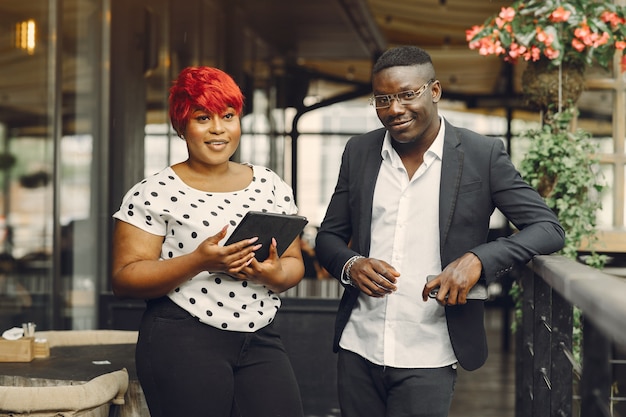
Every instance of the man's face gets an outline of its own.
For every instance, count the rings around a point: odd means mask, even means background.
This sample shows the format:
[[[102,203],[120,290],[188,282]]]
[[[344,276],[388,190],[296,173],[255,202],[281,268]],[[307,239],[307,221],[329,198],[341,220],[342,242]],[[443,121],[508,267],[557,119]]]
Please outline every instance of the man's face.
[[[379,119],[389,132],[394,140],[401,143],[406,143],[425,140],[432,139],[436,136],[439,125],[438,121],[437,102],[442,94],[439,82],[434,80],[431,67],[424,65],[416,65],[414,66],[398,66],[385,69],[374,75],[372,82],[374,96],[383,96],[387,95],[391,97],[378,97],[375,101],[378,106],[390,105],[386,107],[376,109]]]

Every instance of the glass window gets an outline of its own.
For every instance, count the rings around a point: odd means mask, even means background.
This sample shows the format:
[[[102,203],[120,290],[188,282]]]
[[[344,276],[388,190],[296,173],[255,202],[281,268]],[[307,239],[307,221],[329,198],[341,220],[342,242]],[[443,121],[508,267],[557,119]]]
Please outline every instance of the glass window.
[[[5,95],[0,104],[0,173],[1,193],[0,224],[2,240],[0,270],[0,323],[2,327],[19,326],[25,321],[35,322],[38,329],[63,328],[87,329],[96,327],[96,292],[103,247],[108,243],[97,237],[102,235],[100,221],[102,203],[101,180],[106,160],[93,157],[106,147],[103,131],[102,115],[107,107],[103,105],[101,63],[106,59],[102,34],[104,14],[99,0],[68,0],[61,3],[63,8],[58,22],[50,11],[57,3],[51,0],[27,2],[7,0],[0,3],[0,38],[3,46],[0,50],[0,90]]]
[[[103,205],[100,179],[106,162],[97,157],[105,142],[102,130],[102,87],[101,64],[103,59],[102,36],[102,17],[101,2],[96,0],[67,0],[62,3],[63,11],[60,25],[63,35],[61,59],[63,64],[59,78],[61,82],[61,135],[58,152],[58,171],[60,187],[56,190],[59,203],[59,214],[58,223],[60,238],[60,274],[62,298],[59,308],[63,328],[72,329],[89,329],[97,327],[97,296],[99,269],[101,262],[101,248],[107,243],[97,237],[102,235],[99,224],[100,209]]]
[[[52,86],[49,80],[49,59],[54,47],[49,41],[48,33],[55,22],[49,22],[48,0],[36,0],[29,2],[14,0],[0,1],[0,87],[3,96],[0,102],[0,311],[0,328],[19,327],[23,321],[32,321],[44,327],[50,324],[50,305],[52,289],[51,268],[53,225],[53,121],[54,109],[49,99]]]

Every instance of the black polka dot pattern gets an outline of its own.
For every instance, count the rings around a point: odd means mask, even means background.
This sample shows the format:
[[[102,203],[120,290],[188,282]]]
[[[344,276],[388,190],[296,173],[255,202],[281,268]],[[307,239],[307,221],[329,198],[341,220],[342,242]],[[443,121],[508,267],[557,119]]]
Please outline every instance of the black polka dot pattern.
[[[170,259],[191,252],[203,241],[219,232],[224,225],[228,225],[229,235],[247,212],[251,210],[292,214],[297,212],[291,188],[272,171],[266,168],[249,165],[253,170],[253,180],[245,189],[227,193],[210,193],[188,187],[169,167],[135,185],[125,196],[119,211],[115,212],[114,217],[138,227],[147,232],[164,237],[161,254],[161,259]],[[172,300],[203,322],[218,328],[230,331],[252,332],[272,322],[281,302],[278,296],[259,284],[235,279],[224,273],[202,272],[168,294]]]

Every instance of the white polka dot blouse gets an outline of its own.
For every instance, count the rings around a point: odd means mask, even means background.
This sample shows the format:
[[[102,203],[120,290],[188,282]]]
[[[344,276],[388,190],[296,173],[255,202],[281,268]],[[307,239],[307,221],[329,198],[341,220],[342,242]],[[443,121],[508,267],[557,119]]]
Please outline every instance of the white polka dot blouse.
[[[295,215],[297,208],[293,200],[293,190],[277,174],[267,168],[246,164],[253,168],[253,181],[244,189],[236,192],[214,193],[197,190],[188,186],[168,167],[136,184],[125,194],[120,209],[112,217],[133,225],[149,233],[164,237],[160,259],[169,259],[191,252],[205,239],[219,232],[224,225],[229,224],[228,233],[221,243],[225,242],[246,213],[252,210]],[[252,332],[272,322],[281,303],[279,297],[262,285],[235,279],[224,273],[212,273],[204,271],[168,294],[173,301],[204,323],[225,330],[247,332]]]

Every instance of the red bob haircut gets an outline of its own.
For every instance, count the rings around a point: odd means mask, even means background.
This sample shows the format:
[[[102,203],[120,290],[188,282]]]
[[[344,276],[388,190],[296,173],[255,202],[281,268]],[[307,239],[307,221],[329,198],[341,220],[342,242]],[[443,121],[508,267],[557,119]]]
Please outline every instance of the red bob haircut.
[[[202,66],[200,67],[188,67],[182,70],[170,89],[169,102],[169,113],[171,122],[178,135],[182,137],[192,113],[199,109],[212,113],[220,113],[229,107],[234,108],[238,116],[242,113],[244,98],[242,92],[231,76],[216,68]]]

